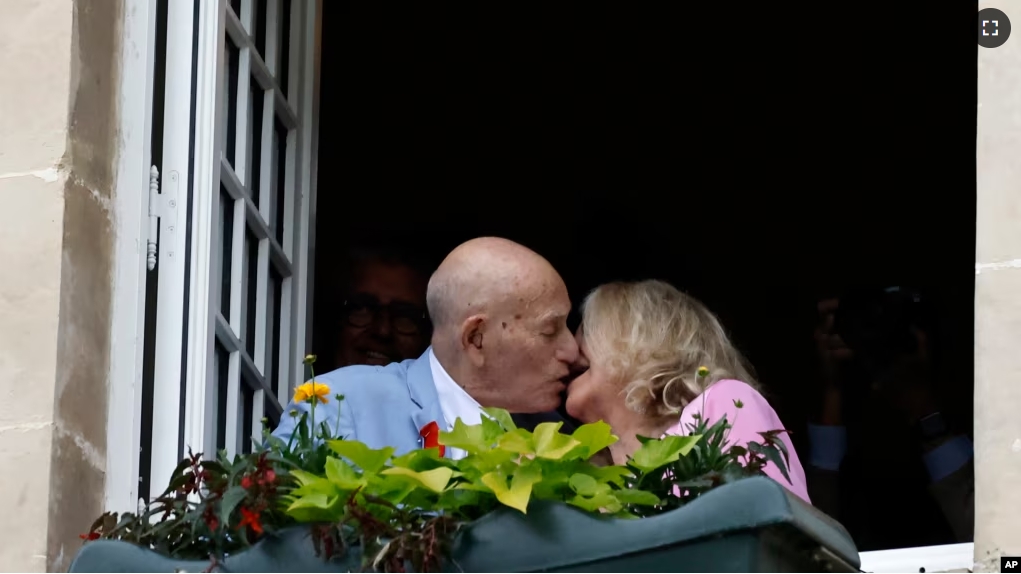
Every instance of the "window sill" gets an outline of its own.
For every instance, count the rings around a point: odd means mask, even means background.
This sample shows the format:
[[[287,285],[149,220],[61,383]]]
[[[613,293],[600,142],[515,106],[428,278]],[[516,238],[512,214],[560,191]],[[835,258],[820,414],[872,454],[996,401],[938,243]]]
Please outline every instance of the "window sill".
[[[928,573],[958,571],[971,572],[974,565],[974,543],[968,543],[864,552],[860,553],[862,572],[886,573],[891,572],[924,572]]]

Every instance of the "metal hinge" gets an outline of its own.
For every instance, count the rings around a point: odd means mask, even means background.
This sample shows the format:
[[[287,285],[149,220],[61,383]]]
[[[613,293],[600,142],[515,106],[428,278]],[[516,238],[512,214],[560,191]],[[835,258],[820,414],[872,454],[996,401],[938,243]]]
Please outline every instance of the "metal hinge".
[[[167,239],[174,234],[176,221],[176,198],[178,175],[177,171],[171,171],[169,180],[171,185],[161,193],[160,174],[157,166],[152,165],[150,171],[148,207],[149,227],[146,250],[146,264],[149,271],[153,271],[157,263],[158,243],[160,236],[160,222],[162,218],[165,226],[163,239]],[[167,256],[172,257],[174,252],[170,251]]]

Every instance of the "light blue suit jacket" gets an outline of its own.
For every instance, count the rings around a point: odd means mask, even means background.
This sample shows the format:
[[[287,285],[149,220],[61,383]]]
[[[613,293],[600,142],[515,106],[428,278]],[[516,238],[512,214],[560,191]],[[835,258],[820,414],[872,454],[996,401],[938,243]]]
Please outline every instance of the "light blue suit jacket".
[[[431,370],[429,358],[430,347],[421,357],[385,366],[351,366],[338,369],[315,377],[316,383],[324,383],[330,387],[329,403],[316,405],[315,422],[317,427],[325,421],[335,436],[362,442],[375,449],[393,446],[399,455],[423,446],[419,430],[432,421],[445,428],[443,415]],[[280,422],[273,435],[286,441],[290,440],[299,417],[291,417],[291,411],[310,412],[310,404],[290,402],[284,409]],[[335,400],[337,394],[345,396],[343,401]]]

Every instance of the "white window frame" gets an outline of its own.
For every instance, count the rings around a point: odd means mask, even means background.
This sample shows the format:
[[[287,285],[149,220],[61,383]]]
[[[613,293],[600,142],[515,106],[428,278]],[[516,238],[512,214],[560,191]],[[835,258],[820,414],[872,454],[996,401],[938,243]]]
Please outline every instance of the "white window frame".
[[[161,494],[178,462],[188,448],[213,458],[216,446],[217,386],[213,363],[216,340],[240,344],[240,291],[235,284],[243,269],[241,259],[246,228],[251,227],[258,237],[256,347],[250,362],[231,352],[228,404],[237,404],[241,371],[260,377],[265,362],[267,283],[271,258],[289,268],[281,292],[281,324],[287,331],[280,341],[279,384],[267,398],[258,390],[253,399],[252,435],[259,437],[264,401],[285,406],[294,384],[293,374],[301,372],[301,351],[306,346],[306,295],[310,274],[307,252],[315,179],[312,173],[317,147],[318,61],[321,0],[291,0],[289,70],[286,100],[277,89],[267,92],[263,126],[273,142],[276,118],[288,128],[286,162],[288,173],[281,205],[290,228],[278,245],[269,220],[269,201],[244,200],[247,118],[239,114],[234,171],[223,157],[224,141],[225,42],[228,35],[243,49],[238,72],[238,109],[245,110],[250,80],[275,86],[274,75],[253,49],[252,16],[255,0],[243,0],[242,14],[234,15],[227,0],[172,0],[168,12],[166,94],[164,110],[163,172],[160,176],[161,205],[156,333],[156,359],[149,495]],[[220,253],[218,242],[221,177],[235,199],[230,322],[219,317]],[[228,406],[227,451],[232,455],[241,442],[239,418]],[[262,145],[262,188],[270,186],[271,145]],[[276,58],[275,35],[267,32],[266,59]],[[195,97],[195,134],[190,133],[192,93]],[[192,41],[195,40],[197,68],[192,86]],[[138,433],[132,435],[133,457],[138,458]],[[136,328],[145,314],[135,307]],[[134,413],[139,411],[140,392],[135,392]],[[137,492],[137,459],[131,476]],[[132,387],[140,388],[140,365]],[[282,0],[270,0],[271,14]],[[192,186],[192,206],[188,200],[188,182]],[[122,399],[118,411],[122,417],[126,408]],[[144,277],[140,293],[144,304]],[[194,155],[193,172],[188,161]],[[151,92],[145,99],[152,106]],[[199,17],[195,23],[196,1]]]
[[[106,469],[104,504],[106,510],[120,512],[135,510],[138,498],[140,424],[146,281],[145,272],[148,196],[150,178],[156,11],[156,0],[127,0],[122,21],[124,40],[121,44],[119,85],[117,94],[119,115],[119,148],[114,203],[115,249],[108,386]]]
[[[956,544],[939,545],[864,552],[860,552],[861,570],[868,573],[889,573],[924,572],[929,573],[965,570],[974,571],[974,543],[960,543]]]

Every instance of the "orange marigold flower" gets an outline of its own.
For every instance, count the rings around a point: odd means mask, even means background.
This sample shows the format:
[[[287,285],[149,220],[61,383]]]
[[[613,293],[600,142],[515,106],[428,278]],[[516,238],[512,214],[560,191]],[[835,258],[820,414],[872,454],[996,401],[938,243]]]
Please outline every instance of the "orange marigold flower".
[[[329,402],[328,396],[330,392],[330,386],[312,381],[301,385],[295,389],[294,397],[293,398],[294,402],[311,402],[314,398],[317,402],[325,404]]]

